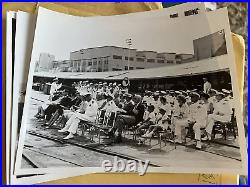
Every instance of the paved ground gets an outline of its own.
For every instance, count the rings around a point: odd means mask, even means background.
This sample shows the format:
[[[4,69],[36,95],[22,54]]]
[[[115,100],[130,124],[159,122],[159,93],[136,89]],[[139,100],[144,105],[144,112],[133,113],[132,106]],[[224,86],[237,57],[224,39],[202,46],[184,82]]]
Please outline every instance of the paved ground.
[[[225,168],[237,168],[241,167],[239,148],[236,148],[213,143],[211,144],[204,143],[202,151],[195,150],[194,148],[188,146],[178,145],[175,150],[173,144],[169,143],[160,151],[158,146],[156,146],[150,150],[150,145],[137,145],[136,142],[131,140],[131,136],[127,134],[125,141],[127,143],[118,144],[114,144],[106,146],[99,146],[98,148],[106,151],[110,151],[136,158],[142,160],[149,159],[151,163],[161,166],[176,167],[195,167],[218,168],[222,167]],[[102,154],[69,144],[64,144],[29,135],[27,135],[25,141],[26,147],[24,153],[28,155],[32,155],[35,160],[39,160],[40,167],[52,167],[59,166],[57,167],[68,166],[100,166],[100,161],[107,159],[113,160],[113,156]],[[64,136],[55,129],[44,129],[38,121],[33,117],[37,111],[37,107],[43,102],[37,100],[44,100],[49,97],[39,92],[34,91],[32,102],[30,104],[30,118],[28,124],[28,131],[30,131],[54,138],[62,139]],[[69,140],[68,143],[77,143],[83,145],[91,145],[94,143],[89,140],[87,133],[86,135],[77,137],[73,140]],[[232,139],[224,143],[236,145],[237,140]],[[24,160],[22,164],[24,168],[28,167]],[[153,140],[152,145],[157,144],[157,140]],[[93,141],[97,141],[96,137]],[[53,159],[51,156],[57,157]],[[192,142],[188,143],[192,145]]]
[[[27,134],[26,138],[24,151],[24,155],[34,161],[37,166],[42,168],[53,167],[101,167],[102,161],[105,160],[113,160],[113,156],[108,155],[96,152],[69,144],[61,144],[57,142],[43,138],[28,134]],[[23,158],[24,162],[21,168],[29,168],[30,164]]]

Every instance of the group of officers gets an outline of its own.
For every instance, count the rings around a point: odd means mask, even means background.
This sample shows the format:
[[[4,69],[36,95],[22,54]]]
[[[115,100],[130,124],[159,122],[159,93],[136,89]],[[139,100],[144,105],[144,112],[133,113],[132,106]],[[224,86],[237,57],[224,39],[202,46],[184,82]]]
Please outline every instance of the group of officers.
[[[158,131],[168,131],[174,133],[176,142],[181,144],[184,139],[186,134],[186,127],[190,128],[194,131],[197,149],[201,149],[201,141],[203,138],[201,129],[205,127],[206,138],[211,141],[212,132],[215,122],[230,122],[233,109],[233,98],[232,91],[224,89],[220,91],[212,89],[211,84],[209,89],[207,88],[202,91],[195,90],[168,90],[151,92],[147,90],[142,94],[130,94],[127,87],[115,82],[111,83],[104,82],[94,83],[85,81],[72,84],[76,90],[76,94],[70,94],[67,90],[59,91],[61,86],[58,82],[58,79],[54,79],[53,85],[53,91],[50,92],[49,100],[39,107],[35,117],[40,118],[46,117],[46,123],[43,124],[48,128],[57,123],[63,123],[65,120],[64,127],[58,131],[67,135],[64,139],[68,139],[73,138],[77,131],[80,122],[87,123],[95,123],[99,112],[104,110],[107,117],[113,112],[117,113],[116,118],[113,125],[109,128],[108,135],[114,139],[118,143],[122,141],[122,132],[127,129],[132,129],[137,131],[144,138],[153,136]]]

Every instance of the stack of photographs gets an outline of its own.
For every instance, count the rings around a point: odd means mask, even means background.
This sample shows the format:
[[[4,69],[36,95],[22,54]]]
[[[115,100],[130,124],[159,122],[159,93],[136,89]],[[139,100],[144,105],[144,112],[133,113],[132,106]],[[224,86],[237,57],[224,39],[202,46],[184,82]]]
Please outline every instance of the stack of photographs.
[[[243,121],[240,90],[238,85],[234,51],[228,17],[228,13],[226,8],[206,12],[205,3],[187,3],[164,9],[111,16],[81,17],[55,12],[38,6],[36,14],[31,14],[20,11],[7,13],[6,70],[6,126],[12,128],[6,128],[6,153],[7,183],[12,184],[32,184],[92,173],[133,172],[143,175],[147,173],[182,173],[227,174],[247,174],[247,149]]]

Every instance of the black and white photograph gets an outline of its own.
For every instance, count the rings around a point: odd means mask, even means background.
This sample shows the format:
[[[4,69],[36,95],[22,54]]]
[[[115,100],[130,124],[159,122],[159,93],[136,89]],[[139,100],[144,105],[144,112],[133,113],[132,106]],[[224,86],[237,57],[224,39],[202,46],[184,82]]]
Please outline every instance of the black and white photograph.
[[[25,183],[25,181],[29,181],[29,183],[40,182],[46,180],[50,180],[66,176],[65,174],[57,174],[53,175],[49,174],[45,175],[35,175],[37,174],[29,175],[19,175],[17,176],[12,174],[13,168],[15,161],[16,152],[20,129],[23,109],[25,97],[29,66],[29,60],[30,58],[33,40],[35,21],[35,15],[20,11],[18,11],[16,17],[17,17],[16,26],[17,30],[15,40],[15,45],[17,46],[15,49],[15,62],[13,84],[15,89],[13,91],[13,101],[12,114],[17,113],[18,115],[12,115],[11,134],[7,133],[7,137],[11,135],[10,139],[11,139],[11,165],[10,179],[10,183]],[[158,11],[153,11],[142,13],[132,13],[128,15],[132,16],[133,14],[133,18],[143,16],[143,20],[147,16],[158,16],[156,17],[163,16],[167,18],[165,19],[171,18],[175,15],[184,16],[186,12],[191,12],[192,9],[196,11],[196,15],[204,13],[205,9],[205,5],[202,3],[190,3],[186,4],[183,4]]]
[[[142,15],[139,19],[131,20],[132,16],[98,17],[94,19],[84,18],[57,13],[40,7],[38,13],[33,46],[22,120],[15,169],[16,174],[45,173],[50,173],[61,168],[71,171],[102,171],[104,162],[118,160],[126,162],[142,163],[148,166],[148,171],[175,172],[219,172],[244,173],[247,167],[245,139],[239,97],[239,93],[233,61],[234,57],[230,31],[226,9],[221,9],[198,15],[191,15],[174,19],[163,19],[164,16],[144,20]]]

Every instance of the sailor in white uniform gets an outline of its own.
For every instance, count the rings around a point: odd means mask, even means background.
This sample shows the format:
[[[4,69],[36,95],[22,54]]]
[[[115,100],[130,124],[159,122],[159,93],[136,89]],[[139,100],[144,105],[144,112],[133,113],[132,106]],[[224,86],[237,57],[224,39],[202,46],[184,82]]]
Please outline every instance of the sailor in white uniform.
[[[198,93],[194,92],[190,94],[191,99],[191,103],[189,107],[189,124],[193,124],[193,128],[195,136],[196,143],[196,147],[197,149],[201,149],[201,128],[205,128],[207,124],[207,110],[206,105],[202,104],[199,102],[200,96]]]
[[[208,94],[211,88],[212,87],[210,82],[209,82],[207,78],[203,78],[204,83],[203,88],[203,92],[207,94]]]
[[[69,132],[69,135],[63,139],[68,139],[73,138],[78,128],[78,125],[81,120],[85,122],[94,122],[96,118],[98,109],[98,105],[96,101],[92,99],[91,94],[89,93],[85,93],[86,99],[85,97],[87,104],[86,109],[84,113],[80,113],[78,112],[74,113],[67,122],[65,127],[57,132]]]
[[[189,109],[186,103],[186,99],[185,96],[181,95],[178,95],[177,98],[178,104],[176,104],[174,109],[172,121],[173,126],[175,130],[176,142],[178,143],[182,143],[182,131],[185,126],[187,126],[188,122],[188,119]]]
[[[206,128],[207,136],[208,134],[208,139],[211,140],[211,136],[213,127],[215,123],[216,122],[220,122],[225,123],[230,122],[231,118],[232,111],[230,106],[229,103],[224,100],[223,99],[225,95],[224,93],[220,92],[219,91],[216,95],[217,103],[216,101],[213,105],[213,109],[214,107],[213,113],[208,115],[208,123]]]

